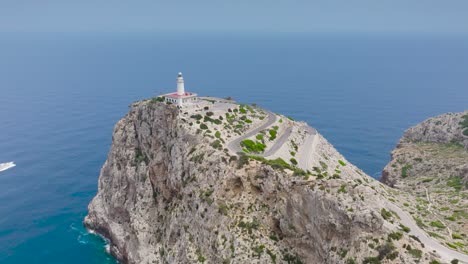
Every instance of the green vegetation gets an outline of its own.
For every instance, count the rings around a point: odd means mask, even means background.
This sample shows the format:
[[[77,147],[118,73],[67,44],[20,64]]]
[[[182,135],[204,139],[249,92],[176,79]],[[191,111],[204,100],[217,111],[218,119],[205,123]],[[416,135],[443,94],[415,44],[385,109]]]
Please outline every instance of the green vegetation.
[[[454,233],[452,233],[452,238],[455,239],[463,239],[462,235]]]
[[[216,140],[212,143],[211,144],[211,145],[213,148],[221,150],[222,149],[222,145],[220,140],[216,139],[218,140]]]
[[[247,230],[249,234],[252,234],[252,230],[257,229],[258,229],[259,225],[260,225],[259,222],[254,219],[252,222],[245,222],[241,220],[238,224],[238,227],[242,228]]]
[[[144,161],[146,165],[147,164],[149,163],[149,160],[147,156],[143,153],[142,152],[140,148],[135,148],[135,163],[138,164]]]
[[[362,263],[365,264],[379,264],[382,262],[376,257],[366,257],[363,261]]]
[[[338,160],[338,163],[342,166],[346,166],[346,163],[344,161],[340,160]]]
[[[249,160],[249,156],[245,155],[244,153],[240,153],[239,158],[237,162],[237,169],[243,168],[242,167],[246,164],[248,164]]]
[[[338,190],[338,193],[347,193],[346,186],[346,184],[342,184]]]
[[[218,131],[215,132],[215,137],[218,138],[222,137],[221,136],[221,133]]]
[[[412,230],[410,228],[402,224],[399,225],[399,226],[402,230],[403,231],[407,233],[408,233]]]
[[[270,129],[269,132],[270,136],[269,140],[271,141],[275,140],[277,135],[277,131],[273,129]]]
[[[260,257],[263,252],[264,252],[265,246],[265,244],[264,246],[263,244],[258,246],[252,247],[252,249],[254,252],[254,256]]]
[[[222,203],[218,203],[218,212],[224,215],[227,215],[229,210],[229,208],[226,204],[221,202]]]
[[[240,107],[239,105],[239,112],[243,114],[246,114],[247,112],[242,104]]]
[[[439,238],[443,239],[444,237],[436,233],[432,232],[428,232],[428,234],[432,237]]]
[[[262,134],[257,134],[256,137],[257,140],[263,141],[264,139],[264,135]]]
[[[255,153],[260,153],[264,151],[266,147],[266,145],[262,143],[257,141],[255,142],[252,140],[248,139],[241,141],[241,146],[243,146],[246,151],[246,152]]]
[[[306,176],[311,174],[299,168],[293,166],[284,161],[283,159],[279,158],[273,160],[269,160],[262,157],[256,156],[247,156],[250,158],[261,162],[264,164],[270,165],[272,168],[277,169],[282,169],[280,170],[288,169],[293,171],[295,176]]]
[[[222,121],[219,119],[214,119],[210,117],[208,116],[209,115],[205,116],[203,121],[206,122],[208,122],[213,123],[218,125],[222,124]]]
[[[162,96],[157,96],[159,97],[155,97],[151,98],[150,103],[150,104],[154,104],[158,102],[164,102],[165,98]]]
[[[280,241],[279,240],[279,239],[275,234],[271,234],[269,237],[270,239],[276,242]]]
[[[283,256],[283,260],[287,262],[289,264],[304,264],[297,255],[294,255],[287,253],[286,252]]]
[[[463,187],[462,178],[458,176],[452,176],[454,177],[450,177],[447,182],[447,186],[450,187],[454,188],[458,193],[462,188]]]
[[[367,257],[363,260],[362,264],[380,264],[382,260],[387,259],[393,260],[398,256],[398,252],[396,251],[395,250],[395,246],[390,242],[388,242],[383,245],[377,247],[376,250],[379,252],[378,256],[372,257]]]
[[[273,263],[276,263],[277,256],[273,252],[268,249],[267,248],[266,252],[270,257]]]
[[[408,176],[408,172],[412,167],[412,165],[410,164],[406,164],[402,167],[401,172],[401,177],[406,178]]]
[[[396,241],[400,240],[403,236],[403,234],[399,232],[393,232],[389,234],[388,235],[388,239],[391,240],[396,240]]]
[[[388,212],[385,208],[382,208],[381,211],[381,215],[385,220],[389,220],[392,216],[392,214],[389,210]]]
[[[198,254],[197,261],[203,263],[206,261],[206,258],[202,255],[199,253]]]
[[[195,114],[197,115],[192,115],[191,118],[193,118],[197,120],[198,121],[202,119],[203,117],[199,114]]]
[[[212,200],[211,196],[214,191],[214,189],[209,189],[205,191],[201,191],[200,194],[200,199],[206,202],[210,205],[213,203],[213,198]]]
[[[290,160],[293,165],[297,165],[298,163],[296,159],[295,158],[291,158]]]
[[[455,244],[451,243],[446,243],[448,246],[454,249],[457,249],[458,248]]]
[[[461,127],[463,130],[463,135],[468,136],[468,114],[465,114],[462,118],[463,120],[459,123]]]
[[[418,249],[411,249],[407,251],[409,252],[408,253],[414,257],[415,258],[420,259],[422,256],[422,251]]]
[[[207,125],[202,123],[201,125],[200,123],[200,129],[206,130],[207,129],[208,129]]]
[[[434,221],[430,222],[430,226],[436,227],[439,228],[445,228],[445,225],[441,222],[437,220],[438,221]]]

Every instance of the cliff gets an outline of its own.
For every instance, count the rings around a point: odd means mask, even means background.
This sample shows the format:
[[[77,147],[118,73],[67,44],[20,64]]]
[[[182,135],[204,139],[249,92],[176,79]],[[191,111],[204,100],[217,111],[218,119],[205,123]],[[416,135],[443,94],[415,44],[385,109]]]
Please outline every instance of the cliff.
[[[273,127],[264,136],[252,135],[259,140],[252,146],[245,144],[243,148],[249,155],[233,153],[228,147],[234,138],[243,134],[242,129],[265,128],[266,112],[261,109],[224,103],[230,108],[223,108],[220,101],[208,100],[197,109],[180,109],[173,105],[167,105],[156,98],[131,104],[129,113],[115,125],[110,152],[100,172],[98,193],[91,202],[83,224],[110,240],[110,252],[124,263],[401,263],[418,263],[438,259],[438,255],[425,246],[417,237],[413,236],[401,220],[402,216],[389,199],[388,187],[376,181],[348,162],[319,134],[306,134],[310,129],[304,123],[292,121],[278,115],[272,116]],[[250,151],[266,148],[276,152],[274,157],[263,157]],[[301,170],[293,157],[309,153]],[[274,142],[281,142],[281,147],[275,147]],[[286,146],[296,151],[285,151]]]
[[[426,230],[428,234],[450,248],[463,252],[468,253],[468,153],[468,111],[460,113],[450,113],[430,118],[408,129],[391,154],[391,160],[383,170],[381,181],[386,184],[402,191],[405,198],[400,199],[401,206],[406,208],[418,221],[419,226]]]

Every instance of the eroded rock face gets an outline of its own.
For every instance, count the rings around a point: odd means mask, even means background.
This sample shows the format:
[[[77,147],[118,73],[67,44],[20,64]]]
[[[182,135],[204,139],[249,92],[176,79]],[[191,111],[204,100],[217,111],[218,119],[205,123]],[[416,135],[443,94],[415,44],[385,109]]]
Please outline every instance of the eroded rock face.
[[[456,176],[460,176],[467,182],[466,174],[465,172],[468,167],[468,163],[459,147],[463,148],[468,151],[468,136],[463,136],[463,129],[460,124],[463,119],[462,117],[468,115],[468,111],[458,113],[449,113],[428,119],[408,129],[400,140],[397,146],[392,152],[392,157],[390,162],[384,169],[382,173],[381,181],[390,186],[395,186],[399,180],[401,180],[412,175],[427,175],[432,174],[436,175],[440,172]]]
[[[89,213],[85,219],[84,224],[110,240],[111,253],[124,263],[343,263],[353,260],[359,262],[368,257],[380,257],[390,263],[415,263],[403,250],[399,253],[398,247],[410,245],[426,254],[419,244],[405,236],[391,244],[395,248],[382,255],[382,246],[387,244],[387,233],[397,230],[397,222],[382,219],[381,212],[385,205],[384,187],[345,160],[324,138],[319,135],[315,156],[320,157],[321,167],[311,176],[298,176],[288,169],[275,169],[264,163],[254,160],[242,159],[210,145],[211,138],[198,133],[188,133],[191,122],[180,117],[179,109],[174,106],[152,101],[142,101],[132,105],[129,112],[114,128],[112,147],[99,177],[99,191],[89,206]],[[397,252],[386,259],[386,253]]]
[[[466,253],[468,249],[468,218],[466,210],[468,203],[468,155],[468,137],[463,135],[463,128],[461,124],[464,116],[468,116],[468,111],[458,113],[450,113],[430,118],[408,129],[391,154],[391,161],[387,164],[382,173],[381,182],[405,192],[411,201],[407,201],[404,206],[412,213],[414,217],[420,219],[420,225],[436,239],[443,244],[450,244],[452,248]]]

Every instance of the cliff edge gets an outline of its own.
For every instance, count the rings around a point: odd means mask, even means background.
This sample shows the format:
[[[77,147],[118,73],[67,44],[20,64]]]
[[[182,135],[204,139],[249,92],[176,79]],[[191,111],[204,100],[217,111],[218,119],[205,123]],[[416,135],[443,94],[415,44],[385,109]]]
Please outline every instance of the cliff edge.
[[[437,240],[442,244],[450,248],[468,254],[468,111],[458,113],[449,113],[430,118],[407,130],[391,154],[391,160],[383,170],[381,181],[403,192],[398,201],[399,205],[411,213],[420,227],[426,231],[432,238]]]
[[[158,98],[132,103],[129,113],[115,125],[110,152],[100,172],[98,193],[91,202],[84,223],[87,228],[100,234],[109,240],[111,253],[123,263],[384,263],[427,263],[438,260],[441,256],[414,236],[403,222],[405,217],[391,201],[392,190],[370,177],[344,159],[326,139],[306,125],[258,108],[215,99],[204,99],[204,102],[189,109],[164,103]],[[229,146],[241,136],[247,137],[240,142],[243,153],[234,153]]]

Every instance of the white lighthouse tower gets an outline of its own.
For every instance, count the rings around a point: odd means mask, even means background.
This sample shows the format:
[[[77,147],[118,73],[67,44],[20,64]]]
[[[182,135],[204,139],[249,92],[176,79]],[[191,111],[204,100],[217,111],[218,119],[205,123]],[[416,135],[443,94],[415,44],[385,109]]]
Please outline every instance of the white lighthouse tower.
[[[184,80],[181,72],[179,72],[177,78],[177,95],[182,96],[185,94],[184,84]]]
[[[184,81],[184,79],[181,72],[179,72],[176,80],[177,86],[176,92],[171,93],[163,95],[165,99],[166,102],[169,103],[177,104],[178,106],[182,106],[186,104],[196,103],[198,100],[197,93],[185,92]]]

